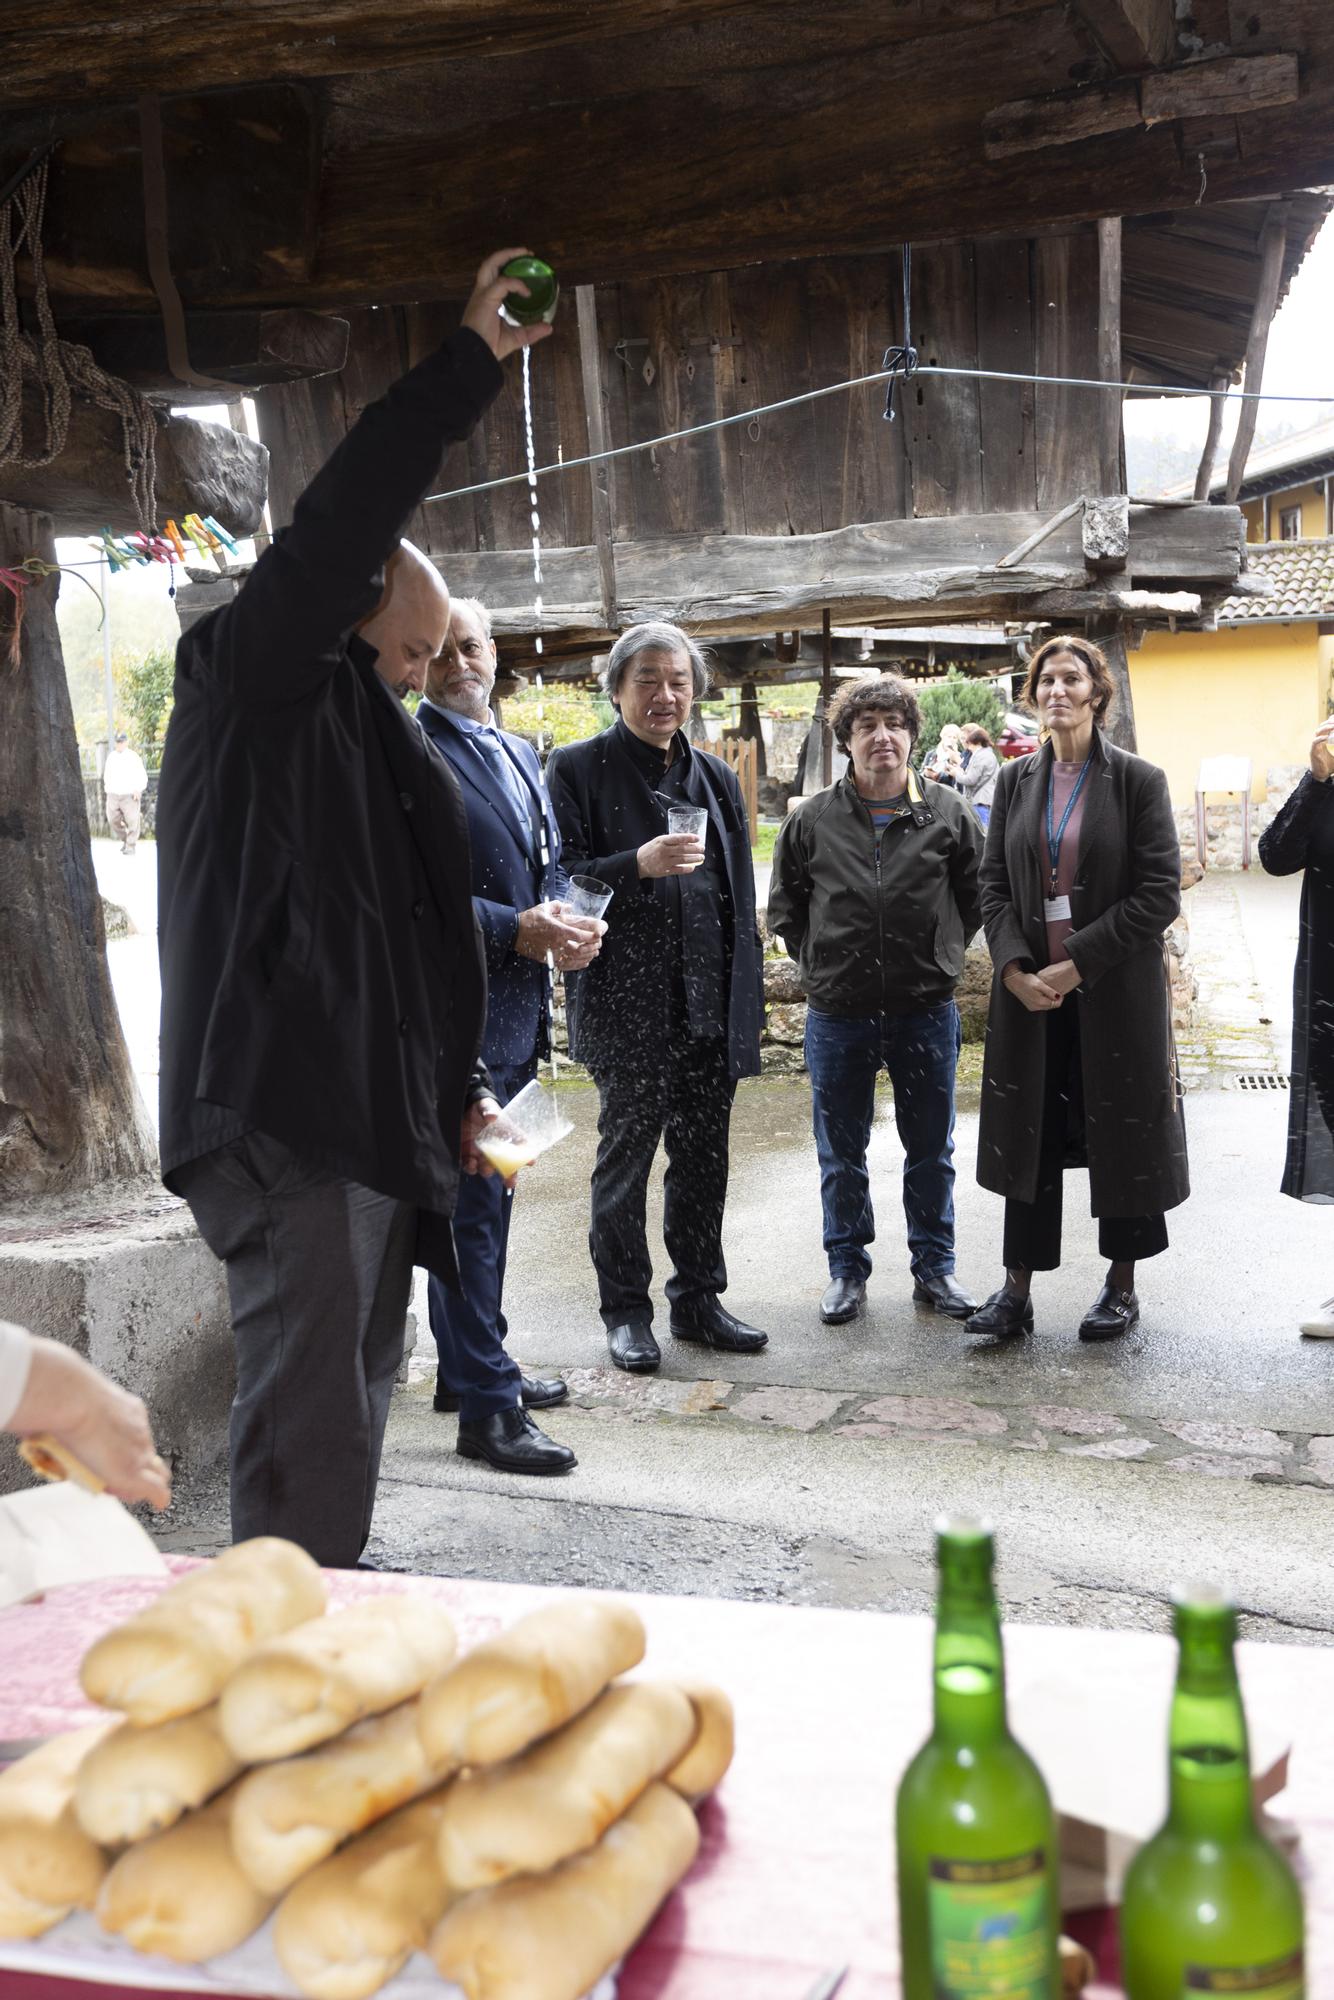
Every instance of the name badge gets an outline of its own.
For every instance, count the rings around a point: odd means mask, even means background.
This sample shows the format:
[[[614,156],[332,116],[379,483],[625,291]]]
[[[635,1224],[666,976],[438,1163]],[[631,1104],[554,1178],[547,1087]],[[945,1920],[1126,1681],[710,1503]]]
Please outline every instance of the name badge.
[[[1067,895],[1045,899],[1043,903],[1044,919],[1047,924],[1064,920],[1071,921],[1072,917],[1070,898]]]

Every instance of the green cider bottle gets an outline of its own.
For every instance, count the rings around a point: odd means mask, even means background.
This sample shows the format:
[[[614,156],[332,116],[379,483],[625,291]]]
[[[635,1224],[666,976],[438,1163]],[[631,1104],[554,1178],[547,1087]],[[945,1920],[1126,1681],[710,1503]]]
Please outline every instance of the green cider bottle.
[[[938,1596],[934,1654],[934,1727],[908,1768],[898,1791],[896,1819],[903,2000],[1055,2000],[1061,1990],[1057,1951],[1059,1927],[1058,1851],[1051,1799],[1037,1766],[1008,1730],[999,1615],[993,1580],[994,1542],[988,1524],[968,1519],[946,1519],[937,1525]]]
[[[1200,1589],[1177,1600],[1174,1622],[1180,1652],[1169,1735],[1169,1803],[1166,1821],[1134,1858],[1125,1879],[1121,1915],[1123,1981],[1128,2000],[1199,2000],[1206,1995],[1248,1996],[1248,2000],[1304,2000],[1304,1925],[1300,1893],[1290,1866],[1258,1828],[1253,1804],[1247,1731],[1234,1658],[1236,1612],[1220,1594]]]

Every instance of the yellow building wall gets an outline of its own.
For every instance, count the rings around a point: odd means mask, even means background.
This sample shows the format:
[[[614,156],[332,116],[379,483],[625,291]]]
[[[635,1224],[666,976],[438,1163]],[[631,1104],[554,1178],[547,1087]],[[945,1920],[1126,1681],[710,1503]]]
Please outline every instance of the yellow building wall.
[[[1253,766],[1253,798],[1263,800],[1270,765],[1301,763],[1306,757],[1312,732],[1328,711],[1334,637],[1321,638],[1314,622],[1233,627],[1212,632],[1148,633],[1140,650],[1128,655],[1139,753],[1166,771],[1174,806],[1193,804],[1200,760],[1215,755],[1250,756]]]
[[[1302,511],[1302,539],[1322,538],[1325,534],[1325,504],[1323,486],[1319,484],[1308,484],[1301,486],[1269,495],[1270,513],[1270,540],[1280,540],[1280,512],[1300,504]],[[1242,509],[1245,518],[1248,543],[1263,541],[1263,500],[1244,502]]]

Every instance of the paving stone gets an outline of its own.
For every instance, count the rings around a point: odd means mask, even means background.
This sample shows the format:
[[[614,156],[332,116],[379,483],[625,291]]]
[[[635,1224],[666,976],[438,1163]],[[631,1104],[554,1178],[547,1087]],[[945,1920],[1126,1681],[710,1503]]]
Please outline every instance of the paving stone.
[[[714,1379],[688,1381],[652,1376],[634,1376],[613,1368],[570,1369],[565,1375],[572,1400],[593,1399],[612,1402],[627,1408],[687,1415],[698,1414],[723,1408],[734,1385],[730,1382]]]
[[[998,1411],[982,1407],[961,1399],[895,1396],[891,1395],[863,1404],[858,1413],[858,1420],[887,1425],[892,1431],[907,1432],[962,1433],[977,1436],[1001,1435],[1008,1429],[1006,1418]]]
[[[730,1405],[730,1414],[748,1421],[771,1423],[779,1427],[810,1432],[830,1420],[848,1398],[842,1395],[819,1391],[790,1388],[769,1388],[749,1392]]]
[[[1038,1405],[1026,1409],[1027,1418],[1037,1426],[1066,1435],[1094,1438],[1110,1437],[1124,1431],[1125,1425],[1122,1419],[1112,1414],[1066,1406],[1048,1406]]]
[[[1141,1458],[1154,1449],[1152,1441],[1143,1437],[1121,1436],[1107,1439],[1094,1443],[1076,1446],[1066,1445],[1060,1447],[1061,1451],[1067,1455],[1099,1459],[1126,1460]]]
[[[1193,1420],[1160,1420],[1159,1428],[1187,1443],[1211,1452],[1231,1452],[1255,1457],[1291,1453],[1293,1446],[1273,1430]]]
[[[1185,1457],[1168,1460],[1166,1464],[1172,1469],[1192,1472],[1205,1476],[1235,1478],[1253,1478],[1261,1476],[1281,1477],[1286,1469],[1279,1460],[1235,1455],[1215,1455],[1197,1453]]]
[[[1311,1438],[1308,1447],[1308,1457],[1311,1470],[1320,1481],[1334,1485],[1334,1436],[1316,1436]]]
[[[884,1438],[907,1444],[939,1443],[944,1445],[974,1447],[980,1442],[977,1437],[964,1435],[958,1432],[940,1433],[904,1430],[896,1426],[873,1422],[867,1423],[858,1422],[839,1426],[835,1434],[840,1438],[853,1436]]]

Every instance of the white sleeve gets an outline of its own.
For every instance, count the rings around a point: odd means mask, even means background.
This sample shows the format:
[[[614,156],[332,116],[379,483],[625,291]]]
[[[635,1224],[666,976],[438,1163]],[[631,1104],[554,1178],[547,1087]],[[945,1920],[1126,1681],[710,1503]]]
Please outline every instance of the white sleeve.
[[[0,1430],[7,1427],[24,1394],[27,1385],[33,1349],[32,1337],[25,1329],[0,1319]]]

